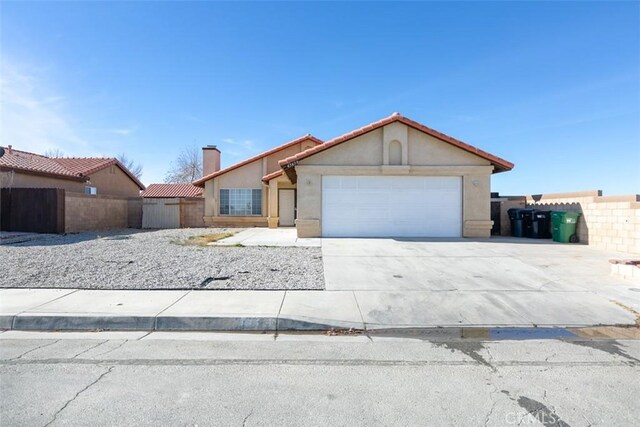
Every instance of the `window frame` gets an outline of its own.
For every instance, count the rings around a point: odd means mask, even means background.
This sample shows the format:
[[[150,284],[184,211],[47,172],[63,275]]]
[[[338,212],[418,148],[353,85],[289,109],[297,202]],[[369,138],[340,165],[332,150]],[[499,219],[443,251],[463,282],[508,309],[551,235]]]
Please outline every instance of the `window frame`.
[[[254,217],[262,217],[262,199],[263,197],[261,188],[221,188],[219,191],[219,200],[218,207],[220,216],[231,217],[245,217],[249,216]],[[232,207],[232,200],[236,203],[246,205],[243,207]],[[226,200],[226,213],[223,213],[223,201]],[[223,197],[223,192],[227,192],[225,197]],[[257,202],[257,207],[254,203]]]

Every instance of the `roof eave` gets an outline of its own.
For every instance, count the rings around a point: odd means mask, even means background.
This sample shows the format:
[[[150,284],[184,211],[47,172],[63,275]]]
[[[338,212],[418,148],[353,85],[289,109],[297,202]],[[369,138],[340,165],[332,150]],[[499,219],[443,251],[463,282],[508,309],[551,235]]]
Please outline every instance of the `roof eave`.
[[[50,172],[42,171],[37,171],[30,169],[10,166],[0,165],[0,171],[14,171],[27,174],[42,176],[60,179],[71,180],[81,182],[85,182],[89,180],[89,178],[85,176],[67,175]]]
[[[271,149],[228,167],[212,173],[192,182],[193,185],[200,187],[204,187],[205,182],[241,167],[254,162],[260,160],[264,157],[274,154],[289,147],[309,139],[317,145],[323,144],[323,141],[310,134],[308,134],[290,141],[277,147]]]
[[[504,172],[513,169],[514,164],[499,157],[451,137],[405,117],[395,112],[393,115],[355,130],[326,142],[320,146],[314,147],[279,161],[279,165],[283,168],[294,167],[299,161],[358,137],[397,121],[440,140],[491,162],[497,170],[494,173]]]

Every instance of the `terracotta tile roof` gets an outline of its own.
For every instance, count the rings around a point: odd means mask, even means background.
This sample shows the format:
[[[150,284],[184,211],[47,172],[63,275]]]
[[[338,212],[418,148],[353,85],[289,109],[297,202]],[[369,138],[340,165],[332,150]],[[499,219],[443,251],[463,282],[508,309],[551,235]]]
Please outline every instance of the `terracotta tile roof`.
[[[0,157],[0,168],[7,169],[15,169],[36,174],[83,181],[87,181],[90,175],[112,165],[116,165],[136,183],[140,189],[144,190],[145,186],[120,162],[115,158],[68,157],[52,158],[37,154],[4,147],[5,151],[4,156]]]
[[[116,158],[98,158],[82,157],[84,158],[76,157],[62,157],[51,159],[53,160],[75,175],[86,176],[116,163]]]
[[[0,168],[5,169],[14,169],[26,172],[30,172],[42,175],[53,176],[57,176],[64,179],[69,179],[83,181],[87,179],[77,175],[65,168],[54,159],[33,153],[17,150],[12,148],[2,147],[6,150],[4,154],[0,159]]]
[[[322,144],[299,153],[295,155],[279,161],[280,166],[284,169],[288,169],[295,166],[298,161],[355,138],[369,132],[394,122],[400,122],[459,148],[483,158],[491,162],[495,168],[495,172],[501,172],[510,170],[514,167],[513,163],[507,161],[503,159],[430,128],[403,116],[398,113],[393,113],[392,115],[335,138]]]
[[[114,165],[118,166],[130,179],[136,183],[141,190],[145,190],[145,186],[139,181],[137,177],[130,172],[120,161],[115,158],[68,157],[54,158],[53,160],[61,164],[66,169],[79,176],[88,176],[105,168]]]
[[[268,183],[271,180],[282,175],[283,175],[284,171],[281,169],[270,174],[263,176],[262,180],[264,183]]]
[[[205,182],[213,178],[224,174],[240,167],[246,165],[269,155],[270,155],[306,140],[310,140],[317,144],[322,144],[322,141],[309,134],[303,136],[269,150],[254,156],[243,161],[203,177],[193,182],[193,184],[198,186],[203,187]]]
[[[171,198],[202,197],[203,189],[191,184],[150,184],[145,191],[140,194],[144,198]]]

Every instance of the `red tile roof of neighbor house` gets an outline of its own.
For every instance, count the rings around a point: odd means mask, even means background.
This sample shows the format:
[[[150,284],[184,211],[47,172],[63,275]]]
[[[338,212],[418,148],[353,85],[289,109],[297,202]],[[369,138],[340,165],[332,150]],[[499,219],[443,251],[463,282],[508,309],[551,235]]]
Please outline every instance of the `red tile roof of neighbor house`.
[[[299,153],[295,155],[279,161],[280,166],[284,169],[293,167],[301,160],[347,141],[394,122],[399,122],[425,133],[445,142],[490,161],[494,165],[496,173],[510,170],[514,167],[513,163],[507,161],[503,159],[430,128],[403,116],[398,113],[393,113],[392,115],[337,137],[322,144]]]
[[[68,157],[50,157],[5,147],[5,153],[0,159],[0,168],[3,169],[17,170],[29,173],[79,181],[87,181],[91,174],[95,173],[107,167],[114,165],[118,166],[143,191],[146,187],[119,161],[115,158],[94,158],[86,157],[82,158]]]
[[[191,184],[150,184],[145,191],[140,194],[144,198],[173,198],[202,197],[203,189],[200,187],[195,186]]]
[[[4,156],[0,157],[0,168],[5,169],[14,169],[27,172],[31,172],[42,175],[57,176],[64,179],[69,179],[81,181],[86,180],[85,178],[77,175],[66,169],[59,163],[53,159],[48,157],[11,148],[3,147],[5,150]]]
[[[193,185],[203,187],[205,182],[211,179],[258,160],[262,158],[302,142],[306,140],[310,140],[317,144],[322,144],[321,140],[309,134],[303,136],[281,145],[240,162],[205,176],[193,182]]]

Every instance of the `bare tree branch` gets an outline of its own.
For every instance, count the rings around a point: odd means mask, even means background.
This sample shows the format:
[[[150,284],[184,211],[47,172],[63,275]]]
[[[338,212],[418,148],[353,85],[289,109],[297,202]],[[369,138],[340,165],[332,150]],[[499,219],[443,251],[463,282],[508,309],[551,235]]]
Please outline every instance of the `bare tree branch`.
[[[137,163],[130,159],[123,153],[122,153],[116,157],[135,177],[139,179],[142,176],[143,168],[142,164]]]
[[[56,149],[50,149],[46,151],[45,151],[44,155],[45,157],[54,158],[59,158],[64,157],[64,153],[58,148],[54,148]]]
[[[183,148],[183,149],[172,163],[170,168],[165,177],[165,183],[191,183],[202,176],[201,150],[194,146],[193,146]]]

